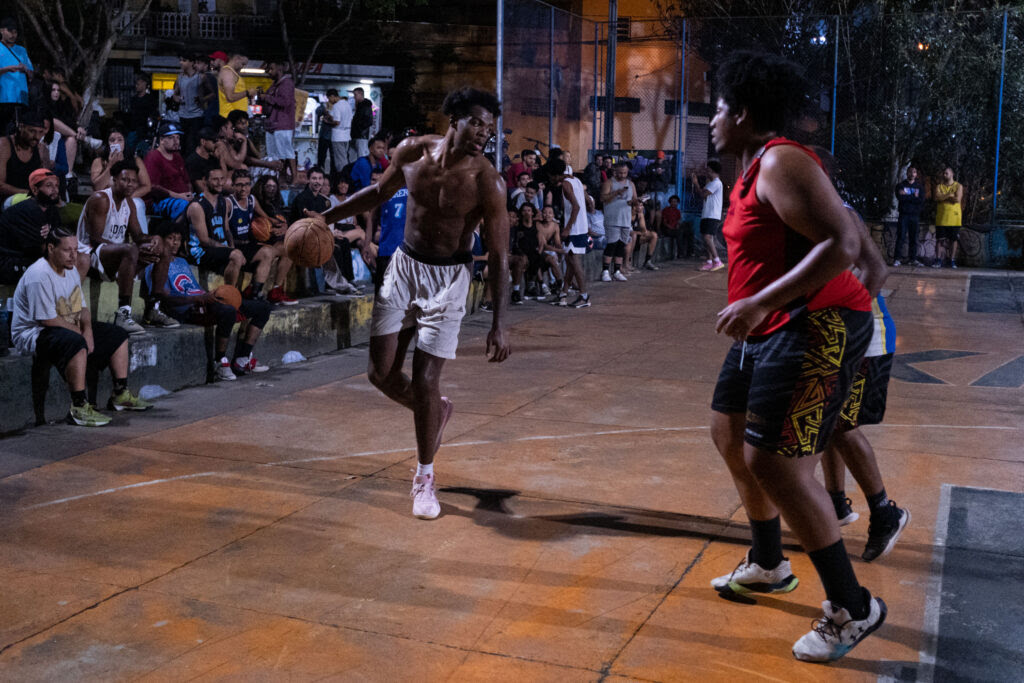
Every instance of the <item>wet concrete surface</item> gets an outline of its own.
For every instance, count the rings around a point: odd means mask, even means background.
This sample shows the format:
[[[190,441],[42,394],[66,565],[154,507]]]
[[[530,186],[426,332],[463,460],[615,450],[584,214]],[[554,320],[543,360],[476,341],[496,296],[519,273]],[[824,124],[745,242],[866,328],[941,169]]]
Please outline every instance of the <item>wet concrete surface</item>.
[[[501,366],[485,362],[483,342],[491,321],[479,314],[465,321],[458,359],[447,364],[442,385],[457,407],[436,462],[443,515],[431,523],[412,518],[408,490],[415,462],[411,415],[376,392],[365,379],[366,348],[357,348],[238,382],[186,390],[164,398],[150,414],[123,416],[100,431],[54,425],[0,441],[0,668],[6,680],[411,680],[494,681],[871,680],[954,674],[939,651],[937,671],[920,664],[930,642],[983,650],[986,630],[974,627],[933,638],[937,538],[944,538],[943,483],[1024,493],[1024,390],[1020,387],[971,384],[1024,354],[1024,324],[1018,314],[965,312],[970,272],[896,271],[887,285],[901,353],[933,381],[892,381],[886,424],[864,428],[878,454],[889,494],[914,517],[892,554],[870,565],[858,559],[867,535],[867,507],[851,479],[846,488],[862,518],[842,531],[861,582],[889,603],[887,624],[845,658],[826,667],[795,662],[789,649],[819,614],[823,593],[808,558],[794,547],[787,551],[802,582],[796,592],[743,605],[720,600],[707,581],[732,569],[746,551],[746,517],[707,430],[710,394],[730,341],[714,335],[715,314],[725,302],[725,273],[697,273],[693,263],[678,262],[622,283],[593,285],[593,308],[568,311],[533,302],[509,310],[513,356]],[[1018,552],[1000,556],[1000,572],[1019,572]],[[1019,661],[1011,645],[1004,632],[1001,661]],[[944,624],[977,624],[984,614]]]

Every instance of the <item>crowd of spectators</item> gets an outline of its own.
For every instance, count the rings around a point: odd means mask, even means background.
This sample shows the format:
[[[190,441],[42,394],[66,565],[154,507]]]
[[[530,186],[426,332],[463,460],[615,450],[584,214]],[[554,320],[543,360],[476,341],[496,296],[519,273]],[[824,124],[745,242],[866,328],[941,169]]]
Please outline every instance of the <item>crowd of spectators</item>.
[[[294,305],[298,294],[332,292],[344,295],[361,293],[360,281],[379,281],[403,236],[406,194],[403,189],[378,210],[329,226],[335,239],[333,256],[319,273],[295,273],[283,245],[286,226],[310,212],[321,213],[379,179],[403,135],[373,134],[373,109],[361,87],[343,95],[333,88],[317,112],[319,143],[317,167],[298,169],[293,143],[297,93],[286,63],[263,63],[272,85],[264,92],[247,87],[241,73],[249,60],[242,54],[179,55],[180,74],[163,102],[141,73],[125,110],[108,115],[96,104],[85,114],[83,101],[58,69],[34,66],[18,39],[18,23],[8,18],[0,22],[0,285],[17,285],[12,337],[22,353],[46,354],[68,382],[75,406],[70,419],[78,424],[101,424],[105,418],[81,400],[77,367],[111,368],[119,391],[115,409],[144,409],[146,403],[123,392],[122,336],[145,334],[145,328],[200,324],[216,327],[217,378],[225,380],[266,369],[252,351],[274,305]],[[674,169],[661,150],[651,156],[598,154],[578,171],[569,150],[551,148],[546,159],[533,149],[524,149],[506,168],[513,306],[532,300],[573,308],[590,307],[582,255],[601,249],[602,281],[627,282],[634,268],[657,270],[659,258],[705,256],[701,271],[724,268],[719,249],[724,193],[720,164],[714,160],[683,179],[685,203],[674,192]],[[925,190],[912,168],[895,192],[900,208],[897,259],[904,234],[909,242],[906,260],[917,264],[916,237]],[[954,268],[962,189],[948,168],[935,192],[941,244]],[[89,316],[80,286],[85,281],[116,283],[118,308]],[[219,300],[200,286],[193,269],[217,274],[243,294],[238,306]],[[487,243],[477,231],[473,245],[475,278],[486,279]],[[228,339],[235,320],[244,321],[233,356],[227,357]],[[142,297],[142,321],[133,319],[132,300]],[[91,190],[79,192],[79,172],[90,179]],[[37,333],[54,326],[64,329],[57,337]],[[250,127],[250,111],[259,111],[261,125]],[[51,285],[51,296],[37,291]]]

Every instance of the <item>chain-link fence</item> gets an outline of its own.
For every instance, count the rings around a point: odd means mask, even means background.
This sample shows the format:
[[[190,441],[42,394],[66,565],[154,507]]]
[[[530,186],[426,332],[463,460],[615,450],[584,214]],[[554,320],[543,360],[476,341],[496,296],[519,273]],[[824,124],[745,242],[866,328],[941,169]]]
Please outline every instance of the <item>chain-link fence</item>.
[[[674,189],[691,213],[701,205],[690,190],[689,177],[715,155],[708,137],[715,98],[713,76],[722,59],[737,48],[757,49],[783,55],[801,66],[810,85],[805,113],[788,136],[834,153],[837,184],[845,198],[880,229],[880,240],[891,249],[891,228],[896,219],[895,188],[912,164],[918,171],[930,198],[947,165],[964,188],[962,245],[967,263],[1024,267],[1020,244],[1024,241],[1024,49],[1024,12],[952,12],[734,18],[618,18],[617,24],[589,21],[533,0],[505,0],[503,97],[511,160],[525,147],[546,153],[550,144],[570,150],[577,171],[597,152],[632,159],[636,178],[663,151]],[[607,98],[609,37],[615,36],[614,98]],[[738,175],[734,159],[723,158],[726,187]],[[923,258],[933,254],[933,233],[922,231]],[[935,209],[927,202],[922,224],[930,223]],[[611,139],[605,139],[608,116],[613,122]]]

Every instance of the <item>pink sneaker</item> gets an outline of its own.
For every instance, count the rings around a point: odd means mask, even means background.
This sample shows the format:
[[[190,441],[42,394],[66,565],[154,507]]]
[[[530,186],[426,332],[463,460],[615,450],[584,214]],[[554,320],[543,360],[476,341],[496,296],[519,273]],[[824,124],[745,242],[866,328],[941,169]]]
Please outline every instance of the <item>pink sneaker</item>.
[[[414,479],[410,495],[413,499],[413,515],[420,519],[434,519],[439,516],[441,509],[435,492],[434,479],[433,475],[416,475]]]
[[[714,269],[714,267],[712,261],[707,261],[701,266],[700,271],[710,271]]]
[[[441,397],[442,405],[442,412],[440,425],[434,447],[435,455],[441,446],[444,430],[453,412],[453,402],[447,397]]]
[[[721,261],[716,259],[713,264],[710,270],[713,271],[717,271],[722,269],[726,267],[725,266]]]

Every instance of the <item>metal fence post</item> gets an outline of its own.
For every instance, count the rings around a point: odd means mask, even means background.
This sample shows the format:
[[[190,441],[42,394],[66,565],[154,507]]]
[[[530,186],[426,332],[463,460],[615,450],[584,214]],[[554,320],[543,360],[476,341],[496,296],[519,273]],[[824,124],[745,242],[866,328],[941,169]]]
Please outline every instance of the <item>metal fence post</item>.
[[[504,155],[504,140],[503,113],[504,109],[503,94],[503,77],[504,61],[503,57],[504,47],[504,0],[497,0],[497,43],[496,66],[496,95],[502,107],[497,118],[496,137],[496,149],[494,162],[499,174],[504,175],[503,163]]]
[[[549,10],[550,14],[549,41],[549,113],[548,140],[548,152],[549,156],[553,144],[554,134],[555,105],[554,102],[554,53],[555,9],[552,5]]]
[[[676,192],[680,199],[681,210],[685,213],[686,201],[685,182],[683,176],[686,145],[686,134],[688,114],[688,102],[686,60],[687,26],[687,21],[684,17],[682,21],[680,52],[681,56],[680,77],[680,95],[678,111],[678,146],[676,164]]]
[[[615,95],[616,66],[617,28],[618,24],[617,5],[617,0],[609,0],[609,15],[606,83],[604,121],[604,146],[606,151],[611,151],[614,147]]]
[[[595,21],[594,28],[594,88],[592,102],[592,140],[591,151],[597,150],[597,132],[598,110],[599,74],[599,63],[600,45],[599,34],[600,24]]]
[[[832,110],[831,123],[831,136],[830,153],[834,155],[835,151],[836,124],[837,108],[838,69],[839,53],[840,18],[837,14],[835,25],[834,67],[833,74],[833,82],[832,101],[831,106]]]
[[[998,184],[999,172],[1001,128],[1004,92],[1006,48],[1008,21],[1008,12],[1004,10],[1003,23],[1001,67],[1000,75],[999,100],[997,118],[997,128],[996,135],[994,180],[993,191],[993,204],[991,222],[993,226],[996,221],[996,215],[998,204],[998,197],[999,193]]]

